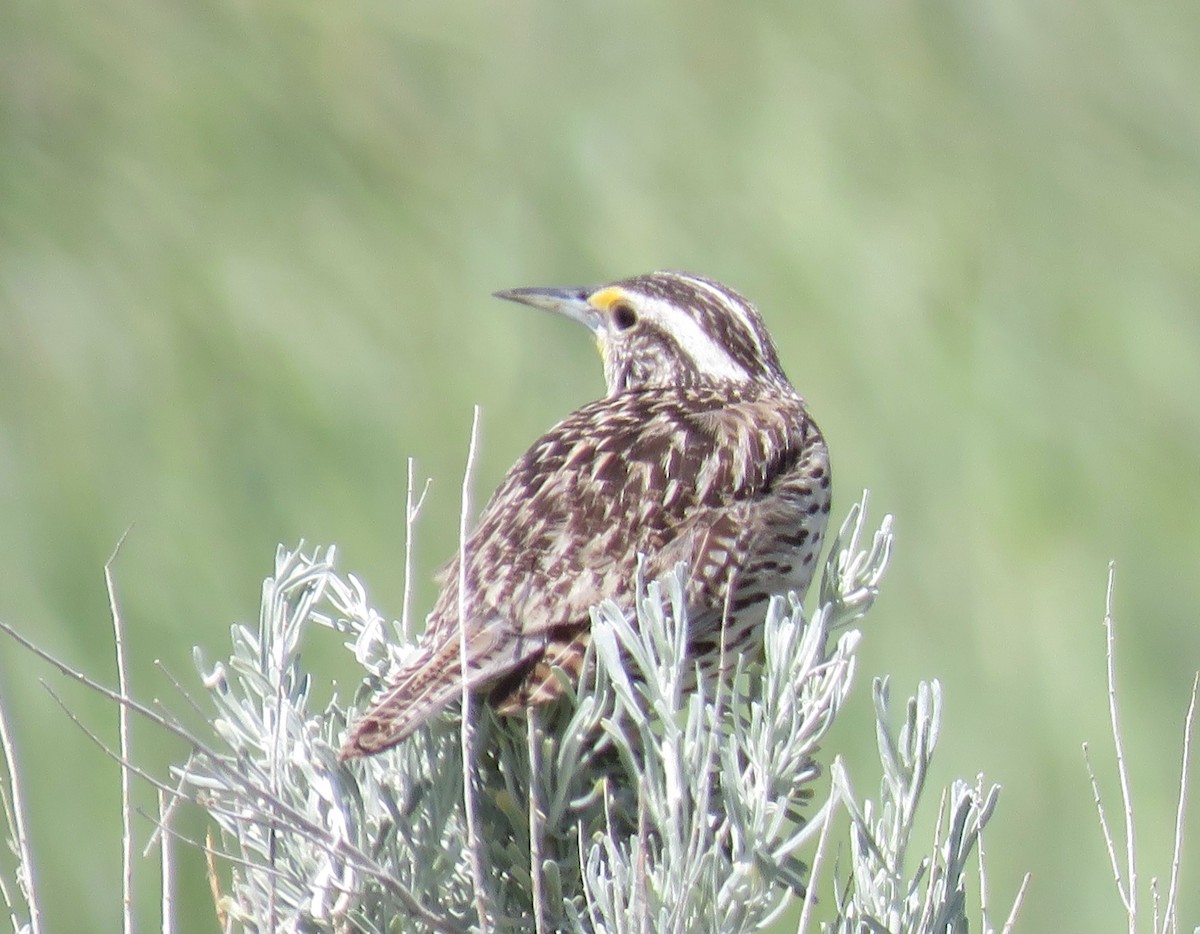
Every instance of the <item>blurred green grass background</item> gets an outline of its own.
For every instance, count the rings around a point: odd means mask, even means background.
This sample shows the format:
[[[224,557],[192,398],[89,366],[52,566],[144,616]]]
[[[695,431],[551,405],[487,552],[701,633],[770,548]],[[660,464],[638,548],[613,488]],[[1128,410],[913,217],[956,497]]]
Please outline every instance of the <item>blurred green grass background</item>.
[[[170,696],[155,658],[190,681],[192,645],[220,658],[231,621],[253,619],[276,542],[334,543],[385,614],[401,609],[405,458],[435,482],[418,530],[418,609],[432,601],[431,572],[452,550],[472,403],[483,404],[479,500],[534,437],[603,385],[589,339],[569,324],[488,298],[499,287],[598,282],[659,267],[686,268],[728,281],[759,304],[831,443],[839,517],[866,486],[876,511],[896,513],[900,548],[866,635],[856,701],[835,734],[863,793],[875,793],[868,677],[889,672],[901,698],[921,679],[942,679],[948,706],[936,781],[983,772],[1005,789],[988,840],[993,911],[1002,917],[1024,871],[1033,873],[1022,930],[1124,930],[1079,750],[1090,739],[1114,817],[1119,811],[1108,743],[1102,618],[1107,561],[1116,559],[1119,668],[1146,880],[1167,874],[1185,696],[1200,659],[1200,54],[1200,6],[1185,0],[974,3],[458,3],[8,0],[0,19],[0,616],[64,658],[110,680],[112,645],[101,568],[124,529],[135,524],[115,567],[140,697]],[[116,930],[119,920],[117,771],[65,718],[37,682],[48,673],[10,643],[0,643],[2,694],[14,719],[49,930]],[[214,930],[201,861],[193,853],[181,862],[181,930]],[[1185,854],[1184,927],[1200,922],[1200,808],[1192,807]],[[152,730],[137,731],[136,757],[160,768],[183,753]],[[110,708],[68,685],[67,702],[115,742]],[[314,644],[315,665],[350,685],[354,670],[332,644]],[[155,924],[154,863],[138,864],[142,923]]]

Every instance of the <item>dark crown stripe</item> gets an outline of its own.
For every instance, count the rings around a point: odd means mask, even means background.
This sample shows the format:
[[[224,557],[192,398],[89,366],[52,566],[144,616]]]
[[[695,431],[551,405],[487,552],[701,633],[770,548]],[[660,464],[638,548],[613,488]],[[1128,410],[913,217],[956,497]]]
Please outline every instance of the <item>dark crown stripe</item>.
[[[622,287],[691,311],[695,320],[743,369],[752,374],[766,373],[775,378],[784,377],[776,349],[757,309],[740,294],[716,281],[688,273],[663,271],[638,276],[618,283]]]

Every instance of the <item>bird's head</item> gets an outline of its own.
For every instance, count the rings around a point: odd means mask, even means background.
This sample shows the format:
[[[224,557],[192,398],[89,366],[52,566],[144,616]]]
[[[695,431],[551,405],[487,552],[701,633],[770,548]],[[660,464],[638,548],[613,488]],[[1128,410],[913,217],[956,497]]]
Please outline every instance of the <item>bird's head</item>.
[[[787,384],[773,343],[756,309],[738,293],[720,283],[687,273],[658,271],[596,287],[570,288],[519,288],[495,293],[498,297],[557,312],[585,325],[594,333],[603,361],[609,395],[651,388],[676,387],[715,382]]]

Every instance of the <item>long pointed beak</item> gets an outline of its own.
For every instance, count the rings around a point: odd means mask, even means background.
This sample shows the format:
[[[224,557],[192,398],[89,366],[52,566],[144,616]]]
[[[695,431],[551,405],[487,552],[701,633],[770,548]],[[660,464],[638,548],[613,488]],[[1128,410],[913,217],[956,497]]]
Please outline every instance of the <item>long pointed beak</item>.
[[[520,303],[561,314],[584,325],[596,334],[600,333],[604,325],[603,317],[598,309],[589,303],[588,297],[593,290],[589,288],[575,287],[562,288],[548,287],[531,287],[498,291],[494,293],[495,297]]]

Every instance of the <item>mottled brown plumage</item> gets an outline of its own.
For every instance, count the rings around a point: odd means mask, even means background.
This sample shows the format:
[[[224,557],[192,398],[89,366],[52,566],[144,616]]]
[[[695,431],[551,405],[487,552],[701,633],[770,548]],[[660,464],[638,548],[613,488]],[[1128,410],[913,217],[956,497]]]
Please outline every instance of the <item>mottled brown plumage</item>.
[[[716,669],[727,601],[725,643],[729,651],[758,653],[766,601],[774,594],[808,589],[831,505],[828,455],[822,436],[780,366],[776,350],[756,310],[735,292],[710,280],[683,273],[657,272],[593,289],[518,289],[498,296],[563,313],[592,329],[604,360],[608,395],[575,411],[538,440],[508,472],[466,543],[465,580],[467,683],[507,714],[551,700],[561,691],[554,666],[578,678],[589,632],[591,607],[607,598],[630,610],[639,554],[648,580],[667,574],[680,561],[688,563],[689,649],[709,673]],[[459,566],[452,560],[417,653],[397,672],[366,714],[354,724],[342,752],[344,758],[379,752],[402,740],[461,694]]]

